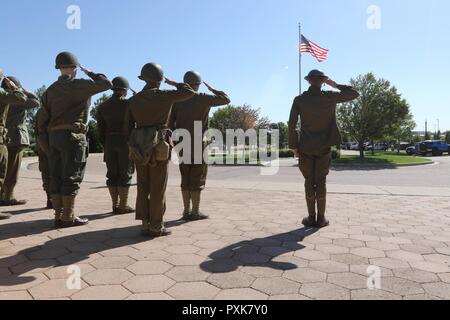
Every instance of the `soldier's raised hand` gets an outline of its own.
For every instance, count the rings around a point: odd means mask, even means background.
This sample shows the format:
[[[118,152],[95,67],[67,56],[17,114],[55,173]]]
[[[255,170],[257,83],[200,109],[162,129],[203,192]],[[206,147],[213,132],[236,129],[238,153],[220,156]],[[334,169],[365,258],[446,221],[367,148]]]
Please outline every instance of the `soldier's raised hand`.
[[[14,82],[9,79],[10,78],[5,77],[4,80],[5,81],[7,86],[8,86],[10,90],[17,90],[18,88]]]
[[[225,93],[222,91],[217,90],[208,84],[209,83],[203,82],[204,84],[208,89],[208,90],[217,95],[222,95]]]
[[[178,83],[168,78],[165,78],[165,83],[172,86],[176,86],[174,87],[178,86]]]
[[[338,86],[336,82],[328,78],[329,79],[327,79],[324,81],[325,83],[333,88],[337,88],[337,86]]]
[[[82,71],[87,75],[92,72],[92,71],[87,68],[84,67],[80,65],[80,70]]]

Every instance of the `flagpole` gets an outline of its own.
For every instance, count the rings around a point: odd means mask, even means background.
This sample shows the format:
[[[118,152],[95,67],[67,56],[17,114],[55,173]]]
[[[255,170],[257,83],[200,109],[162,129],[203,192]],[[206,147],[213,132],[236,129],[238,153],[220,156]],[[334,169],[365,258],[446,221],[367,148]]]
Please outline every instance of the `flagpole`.
[[[301,52],[301,48],[302,38],[301,27],[301,23],[299,23],[299,45],[298,49],[299,55],[299,93],[301,96],[302,92],[302,71],[301,64],[302,66]]]

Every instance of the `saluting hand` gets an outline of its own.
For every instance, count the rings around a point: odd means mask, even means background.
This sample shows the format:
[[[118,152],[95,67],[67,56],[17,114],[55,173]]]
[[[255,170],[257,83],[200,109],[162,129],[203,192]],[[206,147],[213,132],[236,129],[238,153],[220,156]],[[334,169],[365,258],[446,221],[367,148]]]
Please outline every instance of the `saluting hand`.
[[[217,90],[208,84],[209,83],[203,82],[204,84],[208,89],[208,90],[217,95],[217,94],[220,95],[222,94],[223,96],[224,92],[222,91]]]
[[[80,65],[80,70],[82,71],[87,75],[92,72],[92,71],[87,68],[84,67]]]
[[[165,83],[172,86],[176,86],[174,87],[178,86],[178,83],[168,78],[165,78]]]
[[[331,86],[331,87],[336,89],[338,85],[337,84],[336,82],[330,79],[326,79],[325,82],[327,85]]]
[[[18,88],[14,82],[9,79],[10,78],[5,77],[4,80],[5,81],[7,86],[12,90],[13,90],[13,91],[18,89]]]

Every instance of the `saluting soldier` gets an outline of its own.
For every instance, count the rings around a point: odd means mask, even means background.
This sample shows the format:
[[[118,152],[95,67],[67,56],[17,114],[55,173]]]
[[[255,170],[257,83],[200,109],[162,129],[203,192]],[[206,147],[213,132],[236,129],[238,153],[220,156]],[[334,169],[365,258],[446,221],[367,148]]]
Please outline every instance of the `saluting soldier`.
[[[328,77],[320,70],[312,70],[305,79],[310,83],[310,89],[294,99],[289,122],[289,146],[299,158],[300,169],[305,179],[305,185],[306,199],[309,216],[302,221],[305,226],[322,228],[328,226],[330,222],[325,218],[326,208],[326,179],[329,173],[331,164],[331,147],[341,143],[341,138],[336,119],[336,107],[338,103],[348,102],[357,98],[360,94],[350,86],[339,85]],[[340,91],[339,92],[321,90],[324,83]],[[300,134],[296,131],[300,115],[301,126]],[[316,204],[317,206],[317,218],[316,215]]]
[[[40,146],[48,153],[51,179],[51,195],[55,213],[55,226],[63,228],[88,224],[88,220],[76,217],[74,210],[76,196],[79,191],[80,185],[84,177],[87,155],[87,142],[86,138],[88,117],[91,97],[97,94],[112,88],[112,84],[105,75],[95,73],[80,66],[76,57],[72,53],[64,52],[58,55],[56,59],[56,69],[60,69],[61,77],[47,89],[42,98],[42,110],[39,120],[39,132]],[[78,66],[91,80],[76,78]]]
[[[153,237],[168,236],[171,232],[165,228],[163,219],[166,209],[166,192],[168,176],[168,166],[171,150],[171,140],[168,126],[173,104],[190,98],[194,95],[194,91],[187,84],[175,82],[164,77],[163,69],[158,64],[148,63],[142,69],[140,79],[146,82],[144,89],[129,100],[126,119],[125,132],[129,136],[130,156],[134,161],[136,165],[138,189],[136,209],[136,218],[143,222],[143,234]],[[168,84],[177,88],[177,90],[169,91],[160,89],[160,85],[164,81]]]
[[[36,146],[36,150],[38,157],[38,161],[39,171],[41,172],[42,186],[44,191],[46,192],[47,198],[46,209],[53,209],[53,205],[51,200],[50,185],[50,173],[48,156],[47,155],[40,145],[39,140],[40,142],[39,136],[38,125],[37,120],[35,126]],[[36,119],[39,119],[41,113],[43,109],[41,107],[36,114]]]
[[[101,142],[104,147],[104,158],[107,168],[107,184],[112,200],[113,214],[126,214],[134,212],[134,209],[128,206],[128,199],[129,191],[134,170],[134,163],[129,159],[127,138],[123,132],[125,116],[127,107],[127,93],[130,88],[128,80],[123,77],[116,77],[113,81],[113,93],[112,97],[100,105],[97,112],[97,124]]]
[[[7,78],[23,91],[27,97],[27,101],[22,104],[11,104],[8,112],[6,125],[7,131],[8,147],[8,163],[6,177],[1,193],[1,205],[6,206],[26,205],[26,200],[17,200],[14,196],[14,189],[17,184],[24,151],[30,144],[30,140],[26,121],[27,111],[36,108],[40,106],[40,100],[36,95],[22,88],[20,81],[16,77],[8,76]],[[6,77],[1,84],[2,89],[7,89]]]
[[[5,78],[6,87],[7,89],[0,88],[0,188],[4,187],[3,186],[6,175],[8,160],[7,138],[6,121],[7,116],[10,104],[21,104],[26,103],[27,97],[23,91],[18,87],[9,79]],[[11,215],[3,213],[0,213],[0,220],[7,219],[11,217]],[[4,70],[0,69],[0,80],[4,79],[3,71]]]
[[[184,203],[183,220],[192,221],[207,219],[208,216],[200,212],[200,207],[201,193],[205,188],[207,176],[208,166],[203,156],[207,146],[204,140],[204,134],[208,130],[209,120],[209,113],[212,107],[216,107],[229,104],[231,99],[222,91],[218,91],[202,81],[201,75],[197,72],[193,71],[188,71],[184,77],[184,82],[188,84],[196,93],[193,97],[188,100],[174,104],[171,120],[171,126],[173,130],[178,129],[183,129],[189,131],[191,138],[191,155],[182,154],[183,161],[180,164],[182,198]],[[214,94],[199,93],[200,86],[203,84]],[[195,132],[194,126],[197,121],[201,124],[201,132]],[[200,145],[202,149],[196,150],[195,145]],[[202,152],[196,158],[194,152]],[[192,211],[191,208],[191,200],[192,202]],[[199,164],[195,162],[199,160]]]

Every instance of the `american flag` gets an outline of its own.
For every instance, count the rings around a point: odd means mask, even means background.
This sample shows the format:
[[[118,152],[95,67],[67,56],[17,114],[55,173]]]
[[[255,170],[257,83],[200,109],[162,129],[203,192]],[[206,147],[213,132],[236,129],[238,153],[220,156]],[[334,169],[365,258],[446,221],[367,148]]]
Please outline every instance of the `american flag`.
[[[321,62],[326,61],[329,50],[321,47],[316,43],[307,39],[302,35],[301,37],[300,52],[303,53],[309,53],[319,61],[317,62]]]

